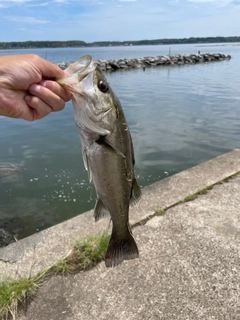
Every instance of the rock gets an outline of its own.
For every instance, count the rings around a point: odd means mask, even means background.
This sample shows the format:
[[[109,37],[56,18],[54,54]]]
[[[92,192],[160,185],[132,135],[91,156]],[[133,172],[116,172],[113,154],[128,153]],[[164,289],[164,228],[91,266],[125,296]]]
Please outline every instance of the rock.
[[[62,63],[58,63],[58,65],[62,70],[63,68],[63,70],[67,68],[69,64],[65,62],[60,62]]]
[[[126,68],[127,70],[128,66],[126,64],[122,64],[121,63],[120,68]]]
[[[169,61],[171,60],[170,57],[171,56],[163,56],[163,58]]]
[[[120,67],[117,62],[109,62],[110,67],[114,70],[120,69]]]
[[[103,62],[100,62],[99,66],[101,67],[99,68],[106,68],[107,63]]]
[[[16,240],[14,236],[10,233],[7,231],[3,229],[0,229],[0,247],[3,247],[9,245],[11,243],[16,242]]]
[[[148,57],[131,59],[107,60],[97,60],[93,62],[103,71],[114,71],[120,69],[124,69],[145,67],[149,66],[149,67],[165,65],[180,65],[187,64],[208,62],[215,61],[221,61],[225,59],[231,59],[231,55],[226,55],[219,53],[209,54],[211,53],[205,54],[200,54],[200,52],[196,54],[186,54],[182,55],[180,54],[165,56]],[[64,70],[69,64],[62,62],[58,65]]]

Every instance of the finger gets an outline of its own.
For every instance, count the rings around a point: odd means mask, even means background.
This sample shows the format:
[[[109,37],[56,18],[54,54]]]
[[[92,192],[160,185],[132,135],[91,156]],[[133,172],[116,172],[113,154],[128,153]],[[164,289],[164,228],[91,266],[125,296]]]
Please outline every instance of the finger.
[[[38,84],[34,84],[29,87],[29,91],[32,95],[37,97],[52,109],[51,111],[59,111],[63,109],[65,105],[65,102],[61,97],[50,90],[49,89]]]
[[[41,81],[40,84],[41,85],[44,87],[45,87],[53,92],[57,95],[61,97],[65,102],[69,101],[72,97],[72,96],[71,92],[64,87],[60,85],[55,81],[47,80],[43,80],[45,81]]]
[[[27,104],[32,110],[30,108],[32,115],[31,114],[32,119],[30,120],[34,120],[41,119],[46,116],[51,112],[52,112],[52,108],[43,101],[37,97],[35,96],[28,95],[24,97]]]
[[[43,59],[36,55],[34,55],[35,59],[35,64],[40,71],[43,77],[49,79],[57,77],[63,77],[65,74],[63,70],[61,68],[54,64],[48,61]]]

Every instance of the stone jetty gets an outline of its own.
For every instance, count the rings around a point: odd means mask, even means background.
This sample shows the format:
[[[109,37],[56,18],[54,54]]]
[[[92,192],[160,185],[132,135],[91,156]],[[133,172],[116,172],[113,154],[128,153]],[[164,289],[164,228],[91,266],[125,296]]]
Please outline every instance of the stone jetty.
[[[126,59],[102,60],[95,60],[94,62],[99,66],[102,71],[114,71],[123,69],[144,68],[154,66],[178,65],[189,64],[202,63],[226,60],[232,59],[230,55],[226,55],[219,53],[209,53],[203,54],[197,53],[199,54],[181,54],[161,56],[152,57],[136,58],[130,59],[124,58]],[[66,69],[69,63],[63,62],[58,64],[62,69]]]

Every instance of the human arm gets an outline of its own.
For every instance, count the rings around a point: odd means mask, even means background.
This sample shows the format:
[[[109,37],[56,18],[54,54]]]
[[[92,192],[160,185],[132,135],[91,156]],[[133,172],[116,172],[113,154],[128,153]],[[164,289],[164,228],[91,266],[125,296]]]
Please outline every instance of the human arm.
[[[16,118],[21,118],[28,121],[32,121],[40,119],[44,117],[51,112],[59,111],[63,109],[65,105],[65,102],[71,99],[71,93],[61,86],[55,81],[50,80],[56,77],[61,77],[65,75],[64,71],[57,66],[33,54],[29,54],[27,55],[22,55],[6,56],[0,57],[0,115]]]

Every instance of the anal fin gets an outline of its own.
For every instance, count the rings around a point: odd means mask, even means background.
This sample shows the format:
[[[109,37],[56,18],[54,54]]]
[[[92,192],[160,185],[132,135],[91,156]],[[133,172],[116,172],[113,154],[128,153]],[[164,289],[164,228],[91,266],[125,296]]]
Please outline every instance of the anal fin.
[[[105,217],[110,216],[110,212],[108,210],[104,205],[101,200],[102,199],[97,199],[96,206],[95,204],[94,211],[94,217],[96,222],[100,220],[100,219]]]
[[[130,205],[134,205],[138,202],[141,197],[141,190],[139,186],[135,177],[134,176],[132,183],[132,188],[130,201]]]

